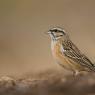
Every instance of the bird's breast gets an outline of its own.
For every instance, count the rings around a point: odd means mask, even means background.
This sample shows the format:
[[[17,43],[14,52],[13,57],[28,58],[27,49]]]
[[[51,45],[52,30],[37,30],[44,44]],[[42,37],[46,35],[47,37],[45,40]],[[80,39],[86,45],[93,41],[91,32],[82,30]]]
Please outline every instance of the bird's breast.
[[[60,51],[61,47],[60,49],[61,45],[60,42],[54,41],[56,42],[52,42],[51,45],[52,53],[54,57],[58,57],[61,53],[61,49]]]
[[[61,49],[62,45],[60,41],[58,42],[52,42],[51,45],[52,53],[54,58],[57,62],[58,63],[64,66],[65,66],[68,65],[66,59],[66,58],[63,53]],[[67,66],[67,67],[68,67],[69,66]]]

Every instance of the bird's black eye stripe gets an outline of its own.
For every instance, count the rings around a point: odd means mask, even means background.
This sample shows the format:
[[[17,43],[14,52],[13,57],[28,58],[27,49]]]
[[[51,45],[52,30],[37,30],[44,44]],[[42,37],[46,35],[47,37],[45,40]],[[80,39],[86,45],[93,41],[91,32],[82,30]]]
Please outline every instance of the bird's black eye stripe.
[[[52,30],[49,31],[53,32],[58,32],[58,30],[56,29]]]
[[[65,36],[65,32],[61,30],[56,29],[52,29],[49,31],[54,32],[60,32],[64,34]]]
[[[53,31],[58,32],[58,30],[56,29]]]

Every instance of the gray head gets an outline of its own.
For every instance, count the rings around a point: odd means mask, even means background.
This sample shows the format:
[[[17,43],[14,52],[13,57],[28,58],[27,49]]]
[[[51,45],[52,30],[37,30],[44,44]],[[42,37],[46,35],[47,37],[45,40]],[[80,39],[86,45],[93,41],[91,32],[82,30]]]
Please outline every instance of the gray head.
[[[64,39],[66,39],[68,36],[66,32],[65,33],[64,29],[57,27],[55,28],[53,28],[48,31],[48,33],[53,40],[57,40],[61,38]]]

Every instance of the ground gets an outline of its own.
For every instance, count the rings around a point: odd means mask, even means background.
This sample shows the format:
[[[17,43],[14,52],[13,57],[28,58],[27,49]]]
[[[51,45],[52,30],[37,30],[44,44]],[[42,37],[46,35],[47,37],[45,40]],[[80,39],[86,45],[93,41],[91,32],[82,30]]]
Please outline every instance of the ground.
[[[64,76],[63,73],[55,71],[49,70],[50,71],[46,71],[46,72],[34,75],[33,74],[29,74],[23,77],[17,78],[12,77],[8,76],[2,76],[0,79],[0,95],[95,95],[95,74],[93,73],[88,73],[84,75],[80,75],[76,76],[75,77],[71,75],[67,76]]]

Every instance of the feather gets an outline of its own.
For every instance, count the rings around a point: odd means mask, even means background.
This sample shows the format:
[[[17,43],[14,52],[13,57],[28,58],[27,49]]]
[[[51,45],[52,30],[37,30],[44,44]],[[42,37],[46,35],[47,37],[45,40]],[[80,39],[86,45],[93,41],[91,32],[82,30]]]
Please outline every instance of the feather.
[[[93,63],[92,63],[88,57],[81,53],[79,49],[71,42],[73,41],[67,40],[65,41],[63,41],[62,46],[64,50],[65,51],[62,51],[64,55],[70,59],[71,59],[75,62],[77,63],[75,64],[79,64],[83,66],[84,66],[85,69],[85,67],[90,69],[91,70],[95,71],[95,67]]]

